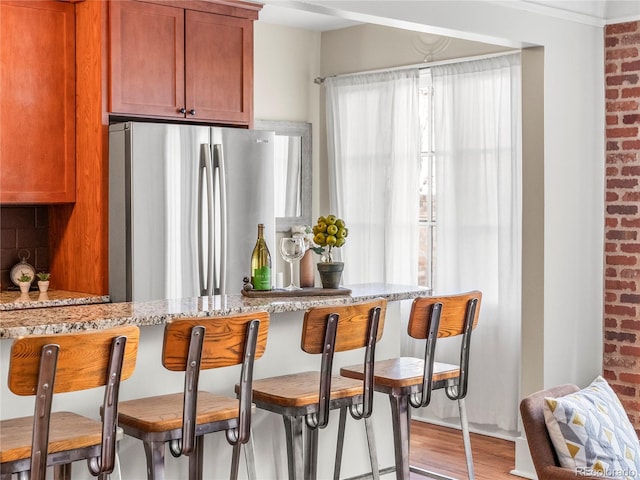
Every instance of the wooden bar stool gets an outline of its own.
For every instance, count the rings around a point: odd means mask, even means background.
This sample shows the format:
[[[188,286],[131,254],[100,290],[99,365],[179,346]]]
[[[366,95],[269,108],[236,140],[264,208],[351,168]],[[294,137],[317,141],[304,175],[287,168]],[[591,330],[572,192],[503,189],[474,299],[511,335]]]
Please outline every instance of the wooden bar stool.
[[[233,447],[231,479],[237,478],[241,444],[247,444],[247,466],[250,478],[255,478],[255,469],[252,446],[250,439],[251,417],[251,392],[254,360],[262,356],[266,347],[269,318],[268,312],[255,312],[247,314],[224,317],[179,319],[168,322],[165,328],[162,356],[162,364],[167,370],[185,372],[184,392],[150,397],[121,402],[119,408],[119,424],[126,434],[142,440],[146,456],[149,480],[164,480],[164,462],[165,444],[169,444],[171,454],[175,457],[189,455],[189,480],[198,480],[202,479],[204,434],[225,431],[227,440]],[[242,364],[238,399],[198,390],[200,371],[224,367]]]
[[[409,465],[410,407],[418,408],[427,406],[430,402],[432,390],[444,388],[448,399],[458,401],[469,480],[474,478],[473,464],[466,410],[464,401],[467,391],[469,357],[471,334],[477,324],[482,294],[478,290],[462,294],[445,296],[416,298],[413,302],[408,325],[408,334],[415,339],[426,339],[424,358],[415,358],[403,357],[375,362],[374,387],[376,391],[387,394],[390,398],[393,423],[396,479],[401,480],[409,480],[411,471],[427,476],[437,476],[429,472]],[[456,365],[434,362],[437,338],[452,337],[462,335],[460,350],[460,364]],[[340,372],[343,376],[355,379],[361,379],[365,376],[360,365],[341,368]]]
[[[8,384],[11,391],[17,395],[35,396],[34,416],[0,420],[0,471],[2,480],[9,480],[13,474],[18,474],[20,479],[45,480],[47,466],[53,466],[56,480],[71,480],[71,463],[80,460],[87,460],[89,470],[93,475],[102,477],[112,472],[115,464],[117,407],[120,381],[131,377],[135,367],[139,338],[139,329],[133,325],[111,329],[71,334],[23,337],[16,340],[11,349]],[[51,412],[54,394],[84,390],[105,386],[102,421],[69,412]]]
[[[253,386],[253,400],[257,407],[281,415],[284,421],[287,449],[289,479],[312,480],[316,479],[318,430],[327,426],[331,409],[348,408],[355,419],[366,419],[371,415],[373,396],[371,367],[374,361],[375,345],[382,335],[386,308],[386,299],[377,299],[370,302],[347,305],[312,308],[305,312],[302,330],[301,349],[309,354],[322,354],[320,371],[305,372],[255,380]],[[331,374],[334,353],[366,347],[363,364],[368,373],[363,380],[353,380]],[[339,474],[340,462],[336,458],[335,479]],[[303,454],[303,427],[306,431]]]

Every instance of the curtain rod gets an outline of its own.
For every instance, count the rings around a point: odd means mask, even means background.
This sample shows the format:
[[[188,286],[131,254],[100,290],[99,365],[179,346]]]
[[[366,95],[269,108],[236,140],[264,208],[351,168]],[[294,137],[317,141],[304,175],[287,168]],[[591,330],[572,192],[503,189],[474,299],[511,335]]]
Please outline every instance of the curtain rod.
[[[324,83],[326,78],[342,77],[374,73],[389,72],[411,68],[428,68],[428,67],[466,62],[471,61],[493,58],[519,53],[521,50],[511,50],[507,51],[481,55],[443,60],[395,67],[357,72],[342,74],[331,75],[326,77],[317,77],[314,79],[314,83],[319,85]]]

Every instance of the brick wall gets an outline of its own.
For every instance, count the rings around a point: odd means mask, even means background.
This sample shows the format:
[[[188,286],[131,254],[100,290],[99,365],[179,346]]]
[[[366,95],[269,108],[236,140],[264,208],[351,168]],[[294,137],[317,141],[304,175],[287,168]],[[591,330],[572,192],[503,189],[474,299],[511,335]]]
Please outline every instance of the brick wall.
[[[9,278],[11,267],[21,260],[20,254],[21,250],[29,251],[29,257],[27,261],[39,271],[48,271],[49,260],[48,243],[48,207],[1,207],[0,212],[0,281],[3,291],[15,287]]]
[[[640,431],[640,90],[640,21],[608,25],[605,30],[606,132],[606,168],[605,259],[604,375],[619,396],[636,428]]]

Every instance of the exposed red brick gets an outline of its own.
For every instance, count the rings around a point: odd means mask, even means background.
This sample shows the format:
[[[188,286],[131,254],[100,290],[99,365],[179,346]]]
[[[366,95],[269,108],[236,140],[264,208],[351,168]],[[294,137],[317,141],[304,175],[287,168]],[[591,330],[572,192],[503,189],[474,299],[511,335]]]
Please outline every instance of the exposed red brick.
[[[618,219],[613,217],[607,217],[609,218],[605,218],[605,226],[607,227],[614,228],[618,226]]]
[[[638,61],[628,62],[623,62],[621,66],[621,70],[624,72],[635,71],[639,71],[640,69],[640,60],[636,60]]]
[[[615,268],[609,267],[605,269],[605,276],[610,277],[617,277],[617,271]]]
[[[606,194],[606,201],[612,202],[617,200],[619,199],[619,195],[616,193],[611,191],[607,191]]]
[[[620,354],[623,355],[627,355],[636,357],[640,357],[640,347],[636,346],[628,345],[624,345],[620,347]]]
[[[623,218],[621,222],[621,226],[626,227],[630,227],[634,228],[636,227],[640,228],[640,218],[633,218],[631,219],[627,218]]]
[[[636,360],[628,357],[616,355],[612,355],[607,357],[604,363],[606,367],[620,367],[631,368],[636,365]],[[631,338],[635,338],[635,333],[626,333],[621,335],[627,336]],[[614,332],[605,332],[605,334],[612,333]]]
[[[640,43],[640,34],[636,33],[636,34],[627,35],[623,35],[620,43],[624,45],[639,45]]]
[[[623,141],[622,144],[622,148],[625,150],[640,150],[640,138],[639,140],[627,141]]]
[[[636,294],[632,294],[624,293],[626,294],[621,294],[620,299],[621,303],[626,303],[639,304],[640,302],[640,295]]]
[[[613,290],[617,291],[624,290],[635,290],[636,285],[635,282],[630,281],[610,280],[605,280],[605,288],[609,290]],[[635,302],[624,302],[627,303],[637,303]]]
[[[607,115],[606,118],[606,125],[618,125],[619,123],[619,117],[616,115]]]
[[[638,207],[635,205],[609,205],[607,208],[607,213],[614,215],[634,215],[638,213]],[[626,185],[626,188],[633,188],[637,183],[637,181],[634,185],[633,180],[624,181],[620,180],[610,180],[607,185],[614,183],[622,188]]]
[[[607,138],[624,138],[633,137],[637,136],[638,132],[638,127],[628,127],[624,128],[607,128]]]
[[[607,181],[607,188],[613,189],[618,188],[635,188],[638,184],[638,180],[633,178],[612,178]],[[628,205],[626,206],[611,206],[611,208],[616,207],[616,211],[609,211],[609,213],[614,213],[635,214],[637,211],[637,206]]]
[[[607,141],[606,147],[607,151],[615,151],[619,150],[619,147],[618,142],[614,141]]]
[[[620,153],[608,153],[606,159],[608,163],[631,163],[637,161],[637,156],[635,153],[627,152],[622,152]]]
[[[637,166],[624,166],[621,171],[622,176],[639,176],[640,174],[640,166],[636,165]]]
[[[640,276],[640,270],[636,269],[622,269],[619,275],[623,278],[639,278]]]
[[[606,314],[632,317],[636,317],[635,316],[636,309],[632,307],[628,306],[614,305],[605,305],[604,310]],[[608,340],[611,338],[604,337]]]
[[[635,191],[631,192],[625,192],[622,198],[622,200],[626,202],[635,201],[640,201],[640,191]]]
[[[639,31],[638,22],[626,22],[624,23],[613,24],[605,26],[605,31],[606,35],[612,35],[624,33],[630,33],[634,32]]]
[[[613,371],[604,369],[606,370],[603,371],[603,378],[604,378],[608,381],[613,381],[617,380],[617,377]]]
[[[606,51],[606,59],[609,60],[630,58],[634,58],[638,56],[638,49],[634,47],[625,48],[613,49]]]
[[[636,243],[626,243],[622,245],[621,246],[621,252],[626,253],[640,253],[640,244]]]
[[[605,74],[613,74],[618,73],[619,69],[618,64],[614,62],[608,62],[605,67]]]
[[[627,373],[623,372],[619,374],[619,380],[623,382],[626,382],[636,384],[640,384],[640,374]]]
[[[637,114],[627,114],[622,117],[623,124],[628,124],[639,123],[640,125],[640,113],[635,113]],[[617,118],[616,116],[616,120],[617,122]],[[607,120],[608,122],[608,117]]]
[[[611,384],[611,386],[615,393],[619,396],[625,396],[634,397],[636,392],[636,390],[634,387],[621,385],[617,384]]]
[[[606,106],[607,112],[634,111],[638,109],[638,101],[627,100],[629,101],[611,101],[607,102]]]
[[[612,318],[606,318],[605,321],[604,326],[605,324],[605,328],[610,328],[610,329],[618,327],[617,326],[617,320]]]
[[[613,36],[607,36],[605,39],[605,47],[613,47],[617,46],[620,41],[621,40],[617,37]]]
[[[636,231],[624,230],[611,230],[606,233],[606,238],[612,240],[633,240],[637,239],[638,235]]]
[[[615,253],[618,251],[618,247],[616,243],[607,242],[606,244],[605,242],[605,252],[610,253]]]
[[[628,74],[624,75],[615,75],[607,76],[606,81],[606,86],[618,86],[626,84],[630,85],[634,85],[638,84],[639,76],[636,74]]]
[[[621,97],[624,98],[640,98],[640,87],[635,87],[633,88],[623,88],[621,91]]]

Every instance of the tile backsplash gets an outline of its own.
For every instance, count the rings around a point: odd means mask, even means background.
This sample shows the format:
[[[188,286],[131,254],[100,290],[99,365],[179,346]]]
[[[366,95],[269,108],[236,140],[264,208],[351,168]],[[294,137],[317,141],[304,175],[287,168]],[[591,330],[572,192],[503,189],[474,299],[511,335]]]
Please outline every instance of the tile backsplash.
[[[3,290],[16,288],[10,280],[10,269],[21,260],[21,256],[28,256],[27,261],[38,271],[48,271],[49,263],[48,234],[48,206],[1,206],[0,211],[0,280]]]

